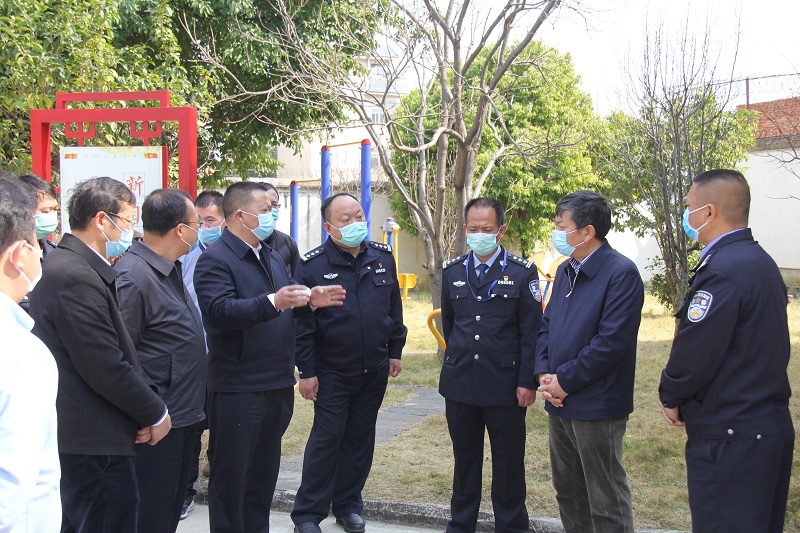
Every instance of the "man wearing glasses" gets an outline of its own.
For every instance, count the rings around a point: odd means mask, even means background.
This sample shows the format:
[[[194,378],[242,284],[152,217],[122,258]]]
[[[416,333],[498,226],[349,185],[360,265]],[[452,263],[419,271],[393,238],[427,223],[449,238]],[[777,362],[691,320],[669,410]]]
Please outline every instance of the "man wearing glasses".
[[[143,375],[138,355],[125,326],[117,301],[115,271],[107,260],[127,250],[132,236],[131,221],[135,199],[131,191],[120,182],[107,176],[81,182],[73,189],[68,205],[71,233],[66,233],[43,267],[43,276],[30,295],[30,312],[36,323],[33,331],[51,351],[58,366],[59,382],[57,398],[58,444],[62,475],[61,484],[63,515],[62,532],[109,533],[136,533],[139,492],[135,471],[136,444],[157,444],[171,429],[171,420],[164,401],[149,387],[152,383]]]
[[[182,280],[179,258],[199,245],[198,231],[202,224],[192,202],[179,191],[172,189],[158,189],[147,197],[142,208],[143,240],[135,242],[115,266],[121,313],[146,375],[155,385],[159,395],[169,406],[173,427],[170,433],[155,446],[143,449],[137,459],[136,472],[140,493],[138,520],[140,531],[174,532],[178,523],[191,464],[197,425],[204,421],[205,373],[205,344],[199,312],[189,297]]]

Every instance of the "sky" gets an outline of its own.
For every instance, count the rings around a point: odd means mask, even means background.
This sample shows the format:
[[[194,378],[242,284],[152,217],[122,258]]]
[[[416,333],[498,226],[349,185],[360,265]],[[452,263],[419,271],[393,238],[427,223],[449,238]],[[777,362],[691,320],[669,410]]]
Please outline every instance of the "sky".
[[[562,52],[570,52],[576,72],[582,78],[582,88],[591,95],[597,112],[604,115],[614,109],[631,111],[625,92],[627,77],[623,66],[630,57],[638,61],[642,54],[646,24],[652,27],[662,21],[669,34],[675,35],[686,25],[694,32],[705,30],[707,20],[712,44],[718,52],[720,69],[730,78],[731,67],[735,79],[750,77],[750,102],[759,102],[800,95],[800,32],[796,29],[800,16],[800,0],[583,0],[585,7],[581,14],[562,8],[557,18],[549,20],[536,36]],[[745,103],[745,85],[737,83],[734,104]],[[784,74],[795,75],[756,80],[751,78]],[[738,54],[734,54],[738,28]]]

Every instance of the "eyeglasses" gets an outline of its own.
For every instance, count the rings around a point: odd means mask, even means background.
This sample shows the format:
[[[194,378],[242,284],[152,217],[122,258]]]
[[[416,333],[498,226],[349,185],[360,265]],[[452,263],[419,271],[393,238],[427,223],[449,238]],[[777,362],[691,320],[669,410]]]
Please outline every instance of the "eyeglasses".
[[[113,217],[126,223],[129,229],[133,227],[133,221],[122,217],[115,213],[111,213],[109,212],[105,214],[109,215],[107,216]]]
[[[203,227],[204,223],[202,221],[198,222],[192,221],[183,221],[179,223],[181,223],[186,225],[193,224],[197,224],[198,226],[198,228]]]
[[[274,203],[276,204],[271,204],[271,208],[274,209],[278,209],[278,211],[281,207],[281,204],[279,203]]]

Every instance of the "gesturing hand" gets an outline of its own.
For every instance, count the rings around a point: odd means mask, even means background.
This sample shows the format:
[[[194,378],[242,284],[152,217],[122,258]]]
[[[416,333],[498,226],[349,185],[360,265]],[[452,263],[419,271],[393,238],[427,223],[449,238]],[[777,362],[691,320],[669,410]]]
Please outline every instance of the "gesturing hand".
[[[318,308],[332,306],[341,306],[346,295],[345,289],[340,285],[322,285],[311,288],[310,303],[313,307]]]

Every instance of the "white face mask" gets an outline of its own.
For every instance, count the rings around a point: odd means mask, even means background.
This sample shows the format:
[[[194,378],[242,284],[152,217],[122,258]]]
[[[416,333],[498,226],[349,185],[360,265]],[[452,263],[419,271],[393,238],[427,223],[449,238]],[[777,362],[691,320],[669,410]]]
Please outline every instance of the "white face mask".
[[[42,268],[41,263],[43,255],[42,251],[35,248],[28,243],[24,243],[24,246],[37,253],[39,259],[38,264],[37,274],[35,275],[33,280],[29,279],[25,273],[21,270],[15,266],[20,274],[25,280],[28,284],[28,293],[32,291],[42,277]]]

